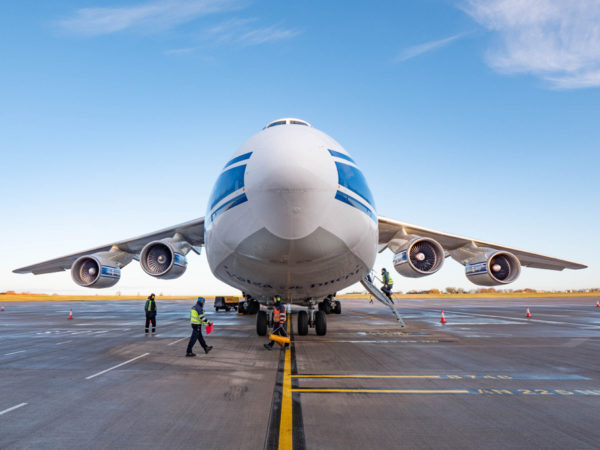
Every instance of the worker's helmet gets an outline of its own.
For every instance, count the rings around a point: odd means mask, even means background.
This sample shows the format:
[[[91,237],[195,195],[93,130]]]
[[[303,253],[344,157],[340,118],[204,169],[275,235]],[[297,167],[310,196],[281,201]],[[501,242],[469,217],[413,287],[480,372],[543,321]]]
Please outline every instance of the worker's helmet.
[[[201,297],[198,297],[197,302],[198,304],[203,305],[205,302],[205,298]]]
[[[274,296],[274,302],[275,304],[279,304],[281,301],[281,297],[279,296]]]

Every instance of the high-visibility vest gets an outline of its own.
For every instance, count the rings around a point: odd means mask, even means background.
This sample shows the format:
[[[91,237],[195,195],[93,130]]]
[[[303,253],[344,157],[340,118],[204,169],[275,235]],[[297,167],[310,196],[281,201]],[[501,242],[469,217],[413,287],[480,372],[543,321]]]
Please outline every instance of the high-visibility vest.
[[[273,319],[274,323],[285,323],[286,319],[286,312],[285,307],[281,306],[278,308],[274,308],[274,317]]]
[[[383,280],[384,284],[393,285],[393,281],[390,275],[388,274],[390,273],[386,271],[383,275]]]
[[[192,325],[206,325],[210,323],[205,317],[203,310],[199,307],[199,312],[195,305],[191,310],[190,315],[190,320]]]
[[[148,312],[156,311],[156,305],[155,300],[149,299],[146,301],[145,310]]]

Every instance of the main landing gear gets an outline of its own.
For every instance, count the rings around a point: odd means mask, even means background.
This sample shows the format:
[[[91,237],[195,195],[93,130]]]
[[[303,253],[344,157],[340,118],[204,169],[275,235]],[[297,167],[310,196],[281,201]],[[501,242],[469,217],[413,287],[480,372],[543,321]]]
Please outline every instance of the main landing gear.
[[[299,336],[305,336],[308,334],[309,328],[315,328],[316,333],[318,336],[322,336],[326,335],[327,327],[326,315],[324,311],[316,310],[311,306],[308,311],[302,310],[297,313],[297,331]],[[259,310],[257,314],[256,323],[256,331],[259,336],[266,336],[268,332],[269,327],[272,326],[272,310]]]
[[[320,310],[315,311],[311,305],[308,311],[303,310],[298,312],[297,327],[299,336],[304,336],[308,334],[309,327],[313,328],[314,326],[317,335],[322,336],[326,334],[327,330],[326,313]]]

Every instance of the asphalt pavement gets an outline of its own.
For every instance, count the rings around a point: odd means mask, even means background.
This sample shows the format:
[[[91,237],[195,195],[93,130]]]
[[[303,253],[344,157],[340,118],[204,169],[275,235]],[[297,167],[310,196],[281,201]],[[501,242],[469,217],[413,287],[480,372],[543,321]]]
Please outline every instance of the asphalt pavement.
[[[0,314],[0,448],[182,448],[415,448],[524,448],[591,449],[600,446],[600,310],[594,306],[597,299],[493,299],[402,300],[398,306],[408,326],[400,329],[387,307],[364,300],[342,300],[342,315],[328,315],[328,334],[318,338],[312,328],[307,336],[295,336],[295,314],[291,320],[292,348],[268,352],[262,346],[267,340],[255,334],[255,317],[215,311],[209,303],[206,310],[216,329],[206,340],[215,349],[206,356],[197,343],[195,359],[184,357],[190,331],[189,316],[190,301],[158,301],[157,334],[145,336],[143,301],[104,301],[8,303]],[[440,323],[440,309],[445,310],[446,325]],[[528,305],[533,317],[524,317]],[[67,320],[71,308],[74,319]]]

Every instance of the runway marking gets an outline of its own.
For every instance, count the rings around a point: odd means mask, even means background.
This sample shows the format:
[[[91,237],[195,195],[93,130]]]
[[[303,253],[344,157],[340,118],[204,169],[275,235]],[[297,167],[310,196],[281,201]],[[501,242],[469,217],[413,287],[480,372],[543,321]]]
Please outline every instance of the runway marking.
[[[400,394],[423,395],[487,395],[500,396],[504,395],[527,396],[600,396],[600,389],[507,389],[503,388],[469,389],[438,390],[424,389],[375,389],[353,388],[293,388],[291,392],[298,393],[349,393],[353,394],[357,393],[374,394]]]
[[[287,348],[285,351],[285,356],[283,380],[283,385],[281,405],[281,414],[279,432],[279,439],[278,448],[281,450],[293,449],[292,429],[293,425],[292,416],[292,398],[291,375],[291,349]],[[288,337],[290,334],[290,320],[288,320],[287,327]]]
[[[72,340],[66,340],[68,341],[65,341],[61,342],[55,344],[57,345],[61,345],[63,344],[72,342]]]
[[[292,375],[292,377],[297,378],[363,378],[400,379],[440,379],[443,377],[440,375],[343,375],[321,374],[308,374],[306,375]]]
[[[294,388],[292,392],[309,393],[373,393],[382,394],[380,393],[389,394],[471,394],[472,392],[467,389],[441,390],[428,390],[406,389],[366,389],[358,388],[354,389],[326,388]]]
[[[177,340],[166,345],[170,346],[175,344],[187,338],[185,337],[182,338]]]
[[[588,324],[557,321],[528,318],[510,317],[487,314],[468,313],[452,311],[451,313],[453,314],[469,316],[474,316],[501,319],[523,322],[541,323],[550,324],[560,325],[575,326],[588,326]],[[598,326],[591,325],[592,328],[598,328]],[[460,325],[459,323],[454,325]]]
[[[486,374],[482,375],[462,374],[419,375],[380,375],[358,374],[293,374],[291,378],[337,378],[360,379],[432,379],[455,380],[590,380],[590,378],[574,374],[516,374],[504,375],[498,374],[494,375]]]
[[[12,355],[20,353],[26,352],[26,350],[20,350],[22,351],[17,351],[4,354],[4,356]]]
[[[0,411],[0,416],[17,409],[22,407],[28,404],[29,403],[23,403],[19,404],[9,408],[2,411]]]
[[[304,340],[294,341],[297,343],[346,343],[358,344],[362,343],[371,344],[393,343],[404,344],[412,344],[416,343],[421,344],[433,344],[451,342],[456,342],[456,339],[418,339],[420,340],[412,339],[405,339],[401,340]]]
[[[88,380],[108,372],[115,369],[132,362],[136,360],[146,356],[150,354],[149,353],[145,353],[129,360],[102,371],[87,377],[84,379]]]

